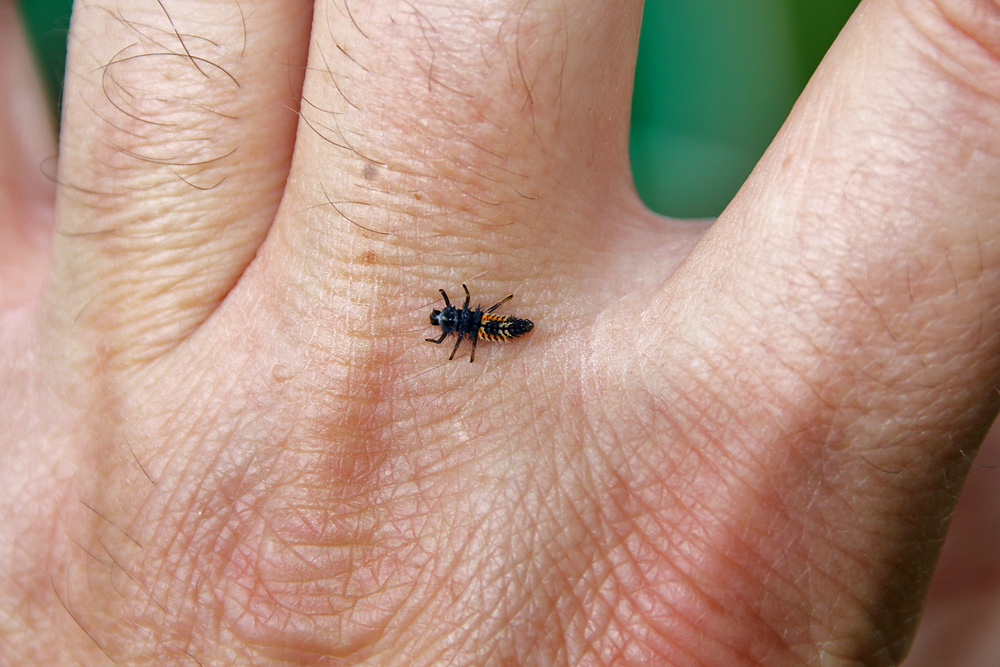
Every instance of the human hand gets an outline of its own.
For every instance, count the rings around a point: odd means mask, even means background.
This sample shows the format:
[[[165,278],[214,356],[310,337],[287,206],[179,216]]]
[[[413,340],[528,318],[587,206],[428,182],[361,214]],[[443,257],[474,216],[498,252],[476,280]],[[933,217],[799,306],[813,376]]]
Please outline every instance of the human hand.
[[[2,156],[3,482],[4,525],[0,530],[0,649],[10,663],[391,664],[890,664],[904,655],[961,481],[997,409],[1000,135],[998,9],[991,2],[867,2],[853,19],[745,188],[715,224],[667,221],[644,210],[631,188],[627,158],[629,102],[641,3],[583,0],[573,3],[280,2],[100,1],[77,4],[72,25],[55,195],[36,170],[50,149],[37,124],[42,112],[8,3],[2,11],[5,87],[26,92],[3,105],[2,132],[20,141]],[[456,298],[464,282],[484,306],[515,293],[502,311],[533,319],[536,329],[516,342],[480,345],[474,365],[424,341],[440,287]]]

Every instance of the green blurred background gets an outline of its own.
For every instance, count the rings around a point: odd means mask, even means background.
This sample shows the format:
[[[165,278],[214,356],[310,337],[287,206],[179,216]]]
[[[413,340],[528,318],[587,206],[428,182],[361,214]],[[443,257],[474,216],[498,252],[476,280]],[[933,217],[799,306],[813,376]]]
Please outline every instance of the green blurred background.
[[[647,0],[640,43],[632,123],[631,154],[636,185],[647,204],[657,212],[680,217],[716,216],[734,194],[773,137],[811,73],[857,4],[859,0]],[[62,77],[71,0],[21,0],[22,15],[38,51],[41,67],[55,101]]]

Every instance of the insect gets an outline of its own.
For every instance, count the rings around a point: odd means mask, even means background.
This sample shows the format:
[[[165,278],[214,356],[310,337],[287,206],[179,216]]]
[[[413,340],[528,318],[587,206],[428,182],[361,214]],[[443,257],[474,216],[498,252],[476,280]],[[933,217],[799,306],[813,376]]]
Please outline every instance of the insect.
[[[457,339],[449,359],[453,359],[462,341],[466,337],[472,341],[472,350],[469,363],[474,361],[477,342],[480,338],[491,341],[510,340],[525,335],[533,329],[534,323],[527,319],[508,316],[491,314],[500,306],[513,298],[513,293],[484,311],[478,306],[474,309],[469,309],[470,295],[467,285],[463,284],[465,299],[462,309],[452,305],[444,289],[439,290],[445,302],[444,310],[434,309],[430,316],[430,323],[434,326],[441,326],[442,334],[438,339],[428,338],[424,340],[437,344],[441,344],[448,335],[455,334]]]

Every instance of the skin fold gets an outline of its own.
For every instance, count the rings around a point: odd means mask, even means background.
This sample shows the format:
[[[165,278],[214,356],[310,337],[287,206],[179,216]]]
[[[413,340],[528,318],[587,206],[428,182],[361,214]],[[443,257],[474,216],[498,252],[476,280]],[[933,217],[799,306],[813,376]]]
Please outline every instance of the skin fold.
[[[4,664],[513,665],[893,665],[905,658],[923,613],[927,621],[910,664],[988,665],[998,661],[996,439],[974,460],[997,412],[1000,308],[1000,4],[985,0],[869,0],[861,4],[747,183],[717,221],[670,220],[646,211],[633,189],[628,162],[628,118],[642,2],[594,0],[321,0],[79,0],[74,7],[58,150],[10,0],[0,3],[0,76],[9,95],[0,104],[0,349],[0,655]],[[442,289],[455,296],[463,282],[484,306],[516,293],[514,314],[535,324],[522,338],[478,345],[475,364],[426,342]],[[957,502],[960,511],[925,612],[927,591]]]

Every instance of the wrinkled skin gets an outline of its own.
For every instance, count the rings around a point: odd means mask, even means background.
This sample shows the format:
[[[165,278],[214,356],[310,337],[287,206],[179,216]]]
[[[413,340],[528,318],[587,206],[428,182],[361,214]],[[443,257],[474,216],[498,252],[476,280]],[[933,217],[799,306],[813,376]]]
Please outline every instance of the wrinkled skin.
[[[285,0],[80,0],[73,15],[59,159],[10,0],[0,5],[3,152],[0,156],[1,486],[0,653],[8,664],[789,665],[894,664],[907,653],[962,482],[997,411],[1000,304],[1000,4],[984,0],[869,0],[859,8],[744,189],[715,223],[662,220],[642,207],[631,186],[626,153],[631,83],[641,7],[639,1]],[[957,529],[914,664],[997,664],[997,567],[996,456],[986,456]],[[464,281],[484,306],[515,293],[501,312],[532,318],[536,330],[516,342],[480,344],[475,362],[425,342],[441,287],[456,295]]]

